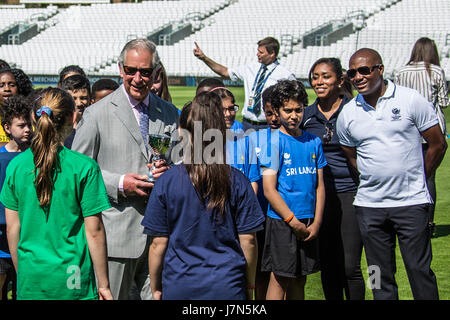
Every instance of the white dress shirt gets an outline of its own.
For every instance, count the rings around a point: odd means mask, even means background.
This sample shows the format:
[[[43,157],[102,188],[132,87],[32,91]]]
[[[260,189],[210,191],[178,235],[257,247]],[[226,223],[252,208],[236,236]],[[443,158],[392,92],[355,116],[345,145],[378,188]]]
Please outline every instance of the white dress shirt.
[[[231,80],[235,81],[240,80],[244,80],[245,100],[242,113],[244,119],[260,122],[265,122],[266,119],[261,105],[261,112],[258,117],[253,113],[248,110],[249,99],[253,93],[252,89],[255,83],[257,76],[262,64],[258,62],[255,62],[236,67],[228,67],[228,72]],[[277,61],[267,66],[266,77],[269,75],[263,87],[261,94],[267,88],[277,83],[278,80],[287,79],[292,80],[296,80],[294,74],[281,65]]]

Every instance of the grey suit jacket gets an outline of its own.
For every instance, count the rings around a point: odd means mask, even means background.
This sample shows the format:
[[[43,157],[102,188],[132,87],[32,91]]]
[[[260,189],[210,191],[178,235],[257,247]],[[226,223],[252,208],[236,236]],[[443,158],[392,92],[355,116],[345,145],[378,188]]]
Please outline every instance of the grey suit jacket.
[[[78,125],[73,143],[72,149],[93,158],[99,164],[112,206],[113,207],[103,212],[103,220],[106,232],[108,251],[108,256],[118,258],[136,258],[142,255],[146,244],[147,236],[143,234],[143,228],[141,224],[148,200],[140,197],[132,197],[126,198],[120,195],[118,189],[120,177],[125,174],[132,173],[144,175],[148,173],[147,165],[149,158],[145,146],[138,123],[123,88],[119,87],[116,91],[86,109],[81,120]],[[179,115],[176,107],[149,92],[149,133],[172,135],[176,130]]]

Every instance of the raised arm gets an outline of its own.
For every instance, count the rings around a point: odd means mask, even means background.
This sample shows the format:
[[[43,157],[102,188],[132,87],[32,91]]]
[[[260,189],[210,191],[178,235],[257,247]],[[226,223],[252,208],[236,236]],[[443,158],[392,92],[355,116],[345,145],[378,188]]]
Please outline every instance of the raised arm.
[[[217,74],[224,78],[228,79],[230,78],[228,70],[228,68],[214,61],[210,58],[205,55],[196,42],[194,42],[194,43],[196,47],[193,51],[195,57],[202,61],[213,71]]]

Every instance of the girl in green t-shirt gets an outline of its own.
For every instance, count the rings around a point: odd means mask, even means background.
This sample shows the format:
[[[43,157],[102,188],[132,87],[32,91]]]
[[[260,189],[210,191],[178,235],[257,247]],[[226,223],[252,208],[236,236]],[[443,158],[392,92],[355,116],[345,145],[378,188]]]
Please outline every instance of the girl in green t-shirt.
[[[0,198],[5,207],[6,222],[8,227],[7,236],[12,259],[17,272],[17,299],[63,299],[67,300],[82,299],[113,299],[109,286],[105,231],[100,213],[110,207],[100,169],[95,161],[88,157],[63,147],[63,141],[71,133],[74,119],[74,102],[69,94],[58,88],[48,88],[43,90],[33,106],[33,116],[35,131],[30,148],[13,159],[8,166]]]

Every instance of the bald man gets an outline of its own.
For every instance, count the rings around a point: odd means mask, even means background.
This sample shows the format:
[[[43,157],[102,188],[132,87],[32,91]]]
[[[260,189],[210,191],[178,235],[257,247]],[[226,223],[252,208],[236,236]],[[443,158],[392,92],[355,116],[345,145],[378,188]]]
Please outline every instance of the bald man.
[[[432,201],[426,185],[426,179],[438,166],[442,160],[447,147],[439,128],[438,121],[432,105],[415,90],[396,85],[392,82],[383,78],[384,67],[381,56],[375,50],[364,48],[355,52],[350,59],[347,75],[359,94],[344,107],[338,118],[337,125],[337,133],[343,149],[350,162],[360,173],[360,183],[354,202],[357,217],[365,249],[374,299],[398,299],[398,289],[395,280],[395,245],[397,236],[411,287],[414,299],[438,299],[438,290],[435,276],[430,267],[432,257],[428,214],[427,209]],[[421,149],[422,137],[429,143],[431,152],[423,160]]]

